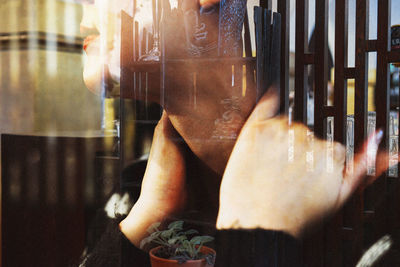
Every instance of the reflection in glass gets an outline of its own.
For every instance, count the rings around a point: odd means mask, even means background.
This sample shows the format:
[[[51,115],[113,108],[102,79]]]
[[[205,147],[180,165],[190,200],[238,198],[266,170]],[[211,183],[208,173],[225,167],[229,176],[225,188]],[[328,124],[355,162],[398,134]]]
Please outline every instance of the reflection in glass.
[[[400,69],[395,66],[395,64],[390,64],[390,106],[391,108],[389,122],[389,165],[388,176],[391,177],[398,177],[398,164],[397,166],[398,158],[398,122],[399,118],[398,114],[399,102],[399,85]]]
[[[351,173],[353,172],[354,154],[354,116],[350,114],[347,118],[347,122],[346,141],[346,171],[347,173]]]
[[[160,59],[161,53],[159,49],[159,28],[160,8],[160,4],[159,0],[153,0],[152,16],[153,18],[153,47],[147,54],[143,55],[139,58],[139,61],[159,61]]]
[[[329,172],[333,172],[333,158],[334,150],[333,152],[334,136],[334,117],[328,117],[326,123],[327,121],[327,134],[326,138],[328,142],[327,143],[327,171]]]
[[[376,169],[375,165],[377,148],[376,146],[369,146],[368,149],[367,170],[367,174],[370,175],[374,175]],[[375,131],[376,127],[376,113],[374,112],[368,112],[367,131],[367,136],[371,136]]]
[[[390,111],[389,131],[390,135],[389,136],[389,164],[389,168],[388,175],[391,177],[397,177],[398,173],[398,168],[396,163],[398,162],[398,130],[397,128],[398,114],[396,111],[392,111],[391,113]]]

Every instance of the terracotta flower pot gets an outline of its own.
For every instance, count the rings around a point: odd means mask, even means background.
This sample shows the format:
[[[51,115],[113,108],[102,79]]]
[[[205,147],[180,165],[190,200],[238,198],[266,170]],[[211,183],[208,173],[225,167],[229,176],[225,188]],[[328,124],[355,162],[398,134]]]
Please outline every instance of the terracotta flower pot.
[[[150,254],[151,266],[154,267],[212,267],[215,265],[208,265],[205,259],[197,260],[189,260],[182,264],[179,264],[177,260],[173,260],[161,258],[154,255],[157,250],[161,248],[162,247],[156,247],[152,249],[151,249],[149,253]],[[215,250],[205,246],[203,246],[201,250],[202,253],[207,254],[211,253],[215,255],[216,254]]]

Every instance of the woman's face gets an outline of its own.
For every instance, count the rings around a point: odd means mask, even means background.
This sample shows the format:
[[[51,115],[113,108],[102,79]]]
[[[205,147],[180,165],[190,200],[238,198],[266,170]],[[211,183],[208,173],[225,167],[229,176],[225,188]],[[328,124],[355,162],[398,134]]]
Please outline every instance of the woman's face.
[[[83,74],[84,81],[89,90],[97,94],[102,92],[104,85],[111,84],[113,80],[119,83],[120,59],[121,21],[121,11],[125,12],[134,18],[135,21],[139,22],[140,36],[145,27],[148,32],[152,32],[152,0],[136,0],[136,7],[133,6],[134,0],[94,0],[94,4],[88,4],[83,6],[83,15],[80,27],[82,34],[87,36],[84,42],[84,47],[87,56]],[[199,2],[203,5],[213,4],[220,1],[218,0],[189,0],[195,2]],[[178,0],[169,0],[171,9],[178,8]]]

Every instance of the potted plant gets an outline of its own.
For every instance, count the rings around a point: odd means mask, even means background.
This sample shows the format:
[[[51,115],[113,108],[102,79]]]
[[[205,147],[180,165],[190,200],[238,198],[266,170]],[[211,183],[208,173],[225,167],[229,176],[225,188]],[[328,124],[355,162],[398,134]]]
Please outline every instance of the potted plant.
[[[204,246],[204,244],[213,240],[214,238],[210,236],[199,236],[197,231],[192,229],[188,230],[183,230],[183,221],[175,221],[168,225],[168,228],[164,230],[159,230],[161,223],[156,223],[149,227],[148,231],[150,235],[142,240],[140,246],[142,248],[148,244],[159,245],[151,249],[149,253],[152,267],[210,267],[214,266],[216,252],[211,248]]]

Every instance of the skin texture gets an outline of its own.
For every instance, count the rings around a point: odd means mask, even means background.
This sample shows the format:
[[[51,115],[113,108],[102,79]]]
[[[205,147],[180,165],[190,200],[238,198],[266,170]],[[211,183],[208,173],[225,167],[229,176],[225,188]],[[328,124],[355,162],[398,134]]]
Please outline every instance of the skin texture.
[[[293,123],[289,128],[287,118],[283,117],[271,117],[279,103],[277,95],[273,93],[269,93],[260,101],[244,126],[232,153],[222,180],[220,194],[220,207],[217,222],[217,229],[235,229],[239,228],[250,229],[258,228],[284,231],[296,237],[300,237],[305,230],[339,209],[361,184],[374,181],[365,181],[365,176],[367,169],[367,145],[377,148],[382,136],[381,132],[377,134],[373,134],[365,144],[361,152],[356,155],[354,163],[354,174],[344,173],[345,147],[337,143],[333,143],[315,138],[313,142],[307,142],[307,129],[303,124]],[[307,151],[313,151],[313,168],[307,169]],[[378,163],[384,162],[387,158],[387,153],[378,154]],[[380,164],[377,173],[377,177],[385,170],[387,165]],[[327,158],[327,147],[332,147],[332,159]],[[330,161],[331,168],[327,167]]]
[[[270,119],[278,108],[276,95],[267,94],[252,113],[255,101],[255,92],[251,90],[244,92],[234,90],[220,79],[218,72],[211,72],[203,85],[200,81],[196,97],[196,106],[190,96],[191,92],[185,80],[176,80],[170,91],[165,92],[164,107],[168,114],[168,119],[165,113],[157,126],[140,197],[125,220],[120,223],[121,230],[133,244],[138,245],[145,236],[147,227],[157,221],[162,221],[171,216],[183,211],[188,194],[186,183],[185,162],[181,144],[174,141],[178,135],[173,128],[181,135],[191,150],[210,169],[223,176],[220,194],[220,204],[217,225],[220,229],[243,228],[251,229],[257,227],[274,230],[283,230],[299,238],[305,228],[340,208],[349,197],[360,185],[370,181],[363,180],[366,169],[366,148],[355,159],[355,171],[353,175],[343,174],[345,149],[339,144],[333,144],[333,155],[332,170],[327,172],[326,141],[315,140],[313,145],[307,143],[306,127],[298,123],[288,127],[286,118],[282,117]],[[251,111],[252,112],[244,127],[236,144],[234,138],[213,138],[219,119],[223,118],[227,108],[222,102],[235,96],[238,100],[237,108],[228,122],[230,126],[228,134],[238,134]],[[314,150],[314,164],[312,172],[305,168],[306,151]],[[288,147],[290,135],[294,136],[293,145],[294,149],[293,161],[288,162]],[[96,75],[84,79],[89,86],[92,79],[105,78],[101,72],[95,71]],[[155,102],[160,102],[160,93],[158,89],[149,93]],[[190,71],[185,68],[176,68],[182,77],[190,77]],[[374,135],[368,142],[375,146],[379,140]],[[379,154],[378,162],[385,161],[386,154]],[[212,4],[219,1],[200,1],[202,5]],[[381,164],[377,174],[387,167]],[[224,169],[229,158],[229,164]]]
[[[372,135],[365,144],[362,150],[355,157],[353,174],[344,173],[345,148],[340,144],[316,139],[311,143],[307,141],[307,129],[303,124],[294,123],[289,127],[286,117],[273,117],[278,107],[278,97],[271,89],[257,105],[245,124],[234,148],[223,177],[220,192],[220,202],[217,229],[253,229],[258,228],[284,231],[298,238],[302,236],[304,230],[321,223],[322,219],[340,209],[352,194],[367,184],[372,183],[387,167],[388,154],[382,152],[377,155],[377,176],[368,180],[364,179],[367,168],[367,146],[379,147],[381,133]],[[121,224],[121,231],[136,245],[147,235],[145,231],[152,223],[163,220],[182,211],[186,194],[184,166],[185,162],[180,145],[172,140],[176,140],[176,133],[167,129],[173,128],[164,114],[156,130],[151,155],[145,175],[141,196],[126,219]],[[311,170],[306,168],[306,151],[313,151],[315,160]],[[332,148],[331,168],[327,168],[327,146]],[[288,161],[289,143],[293,148],[292,160]]]
[[[184,208],[186,197],[185,163],[181,145],[179,140],[179,136],[174,129],[170,122],[165,112],[155,129],[154,136],[148,163],[142,184],[142,188],[140,196],[127,217],[121,222],[120,226],[121,230],[132,243],[139,247],[140,242],[147,234],[146,229],[155,222],[162,221],[171,215],[179,213]]]
[[[184,139],[192,151],[213,170],[219,174],[222,175],[231,151],[241,128],[251,111],[255,103],[255,91],[249,89],[243,97],[240,86],[235,89],[217,80],[221,77],[216,73],[208,74],[207,81],[216,81],[213,85],[205,83],[203,84],[198,83],[198,89],[196,95],[196,105],[194,105],[189,94],[193,93],[186,85],[179,82],[174,88],[173,94],[167,95],[165,108],[174,127]],[[232,99],[237,99],[237,109],[233,110],[232,104],[222,104],[225,102],[236,102]],[[190,73],[181,68],[180,73],[189,78]],[[224,118],[228,113],[228,119]]]

